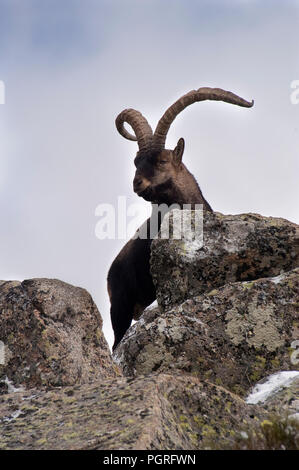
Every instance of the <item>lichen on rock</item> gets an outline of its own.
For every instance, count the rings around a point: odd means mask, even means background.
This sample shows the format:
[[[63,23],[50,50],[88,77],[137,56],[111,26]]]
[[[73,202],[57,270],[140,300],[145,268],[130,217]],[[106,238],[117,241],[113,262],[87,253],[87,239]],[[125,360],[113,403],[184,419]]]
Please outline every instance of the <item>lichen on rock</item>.
[[[0,281],[0,396],[0,449],[117,449],[132,450],[145,449],[168,450],[228,448],[296,448],[298,425],[289,425],[288,416],[298,419],[299,307],[299,227],[286,220],[250,214],[236,216],[205,213],[202,240],[194,211],[186,211],[186,220],[192,223],[183,232],[182,240],[156,238],[152,245],[151,270],[156,284],[158,305],[147,309],[129,329],[113,354],[113,361],[102,331],[102,319],[88,292],[58,280],[36,279],[24,281]],[[276,387],[264,401],[244,401],[250,392],[263,390],[270,382]],[[173,222],[180,217],[178,211],[170,218]],[[290,384],[285,378],[294,377]]]
[[[279,283],[274,283],[271,277],[248,282],[229,283],[208,293],[193,297],[165,312],[158,308],[151,312],[149,318],[146,310],[134,327],[134,335],[130,335],[130,329],[114,353],[125,375],[132,376],[158,371],[163,372],[176,369],[225,386],[230,390],[243,396],[252,385],[270,373],[280,370],[292,370],[297,368],[292,362],[289,350],[294,341],[298,339],[298,331],[295,326],[298,321],[299,267],[285,274]]]
[[[65,449],[97,450],[101,449],[134,450],[146,449],[153,450],[191,450],[208,448],[211,436],[215,437],[220,444],[224,445],[231,442],[236,428],[243,422],[251,422],[253,427],[267,417],[267,413],[257,406],[247,405],[243,400],[220,387],[207,383],[201,383],[194,377],[165,374],[154,374],[134,380],[121,378],[63,388],[55,391],[40,391],[34,394],[30,391],[0,397],[0,449],[44,450]]]
[[[299,226],[284,219],[269,217],[263,217],[257,214],[225,215],[218,213],[205,212],[203,218],[203,225],[194,224],[193,243],[190,230],[186,233],[186,245],[184,231],[180,240],[170,238],[168,240],[157,237],[153,240],[151,254],[151,270],[157,293],[157,297],[160,307],[167,310],[185,300],[231,282],[255,280],[259,278],[278,276],[283,272],[291,270],[299,266]],[[169,216],[165,222],[170,223],[170,234],[177,218]],[[196,211],[187,211],[189,218],[196,218]],[[182,246],[186,248],[184,253]]]

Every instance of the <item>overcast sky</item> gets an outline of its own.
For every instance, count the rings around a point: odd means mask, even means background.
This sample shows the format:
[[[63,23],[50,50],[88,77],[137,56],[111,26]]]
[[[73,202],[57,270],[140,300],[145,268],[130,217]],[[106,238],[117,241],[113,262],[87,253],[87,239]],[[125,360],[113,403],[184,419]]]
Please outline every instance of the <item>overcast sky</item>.
[[[114,118],[123,108],[132,107],[141,111],[153,127],[169,105],[184,93],[202,86],[222,87],[256,102],[253,109],[240,108],[224,103],[201,102],[188,108],[174,122],[168,135],[167,148],[173,148],[180,137],[186,138],[185,164],[196,177],[206,198],[215,210],[228,214],[252,212],[284,218],[299,223],[299,162],[299,105],[291,104],[291,82],[299,79],[299,2],[294,0],[81,0],[0,0],[0,78],[6,86],[6,105],[0,105],[0,206],[1,215],[0,279],[56,278],[86,288],[92,295],[104,319],[104,331],[111,347],[113,340],[110,324],[109,302],[106,290],[106,275],[112,261],[125,242],[121,240],[98,240],[95,235],[96,222],[95,209],[101,203],[116,204],[118,196],[127,196],[127,204],[138,203],[150,206],[133,194],[134,158],[138,145],[122,138],[115,129]]]

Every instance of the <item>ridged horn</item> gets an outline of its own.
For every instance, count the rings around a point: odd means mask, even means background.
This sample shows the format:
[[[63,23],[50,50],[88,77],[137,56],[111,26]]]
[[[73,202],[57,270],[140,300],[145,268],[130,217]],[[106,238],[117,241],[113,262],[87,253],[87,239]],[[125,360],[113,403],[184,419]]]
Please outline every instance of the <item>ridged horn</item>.
[[[178,114],[188,106],[198,101],[211,100],[222,101],[244,107],[253,107],[254,101],[249,102],[233,93],[219,88],[202,87],[197,90],[193,90],[184,95],[168,108],[158,123],[153,138],[153,148],[156,150],[164,150],[167,134],[172,123]]]
[[[133,109],[125,109],[118,115],[115,121],[116,126],[119,133],[125,138],[133,141],[137,141],[139,147],[139,151],[146,150],[148,149],[150,145],[152,140],[153,132],[145,117],[138,111]],[[126,122],[131,126],[135,133],[135,135],[131,134],[125,129],[124,124]]]

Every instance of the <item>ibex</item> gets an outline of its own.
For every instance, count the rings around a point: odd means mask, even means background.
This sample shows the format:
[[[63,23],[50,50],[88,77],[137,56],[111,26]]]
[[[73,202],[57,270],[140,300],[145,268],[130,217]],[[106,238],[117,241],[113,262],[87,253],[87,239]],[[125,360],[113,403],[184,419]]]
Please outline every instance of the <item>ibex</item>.
[[[135,160],[136,171],[133,183],[134,192],[139,196],[158,205],[163,204],[171,205],[175,203],[181,207],[185,204],[202,204],[204,210],[213,211],[204,197],[195,179],[182,162],[182,158],[184,150],[184,139],[180,138],[174,150],[165,149],[166,136],[172,123],[178,114],[188,106],[198,101],[211,100],[222,101],[248,108],[253,106],[253,101],[249,102],[230,92],[216,88],[201,88],[187,93],[170,106],[159,121],[154,134],[146,119],[140,112],[133,109],[126,109],[119,114],[116,119],[116,127],[120,134],[127,139],[137,141],[139,148]],[[150,272],[150,257],[151,237],[144,239],[134,236],[124,247],[113,262],[108,274],[108,291],[111,303],[111,319],[115,337],[113,351],[121,340],[130,325],[133,318],[137,318],[140,313],[156,299],[155,289]],[[135,135],[130,134],[124,127],[125,122],[129,124],[134,131]],[[149,227],[150,219],[145,224]]]

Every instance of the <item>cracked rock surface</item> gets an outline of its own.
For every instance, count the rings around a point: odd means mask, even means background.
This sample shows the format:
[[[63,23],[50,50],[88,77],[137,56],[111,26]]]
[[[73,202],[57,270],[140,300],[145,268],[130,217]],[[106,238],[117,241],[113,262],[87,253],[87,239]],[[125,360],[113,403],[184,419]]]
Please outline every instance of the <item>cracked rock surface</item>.
[[[119,375],[119,371],[113,363],[107,343],[102,332],[102,320],[100,314],[89,293],[84,289],[70,285],[59,280],[51,279],[32,279],[21,282],[17,281],[0,281],[0,337],[4,359],[0,365],[0,392],[5,393],[10,388],[25,388],[57,386],[89,382],[96,379],[104,379]]]
[[[151,269],[157,289],[158,306],[145,309],[137,322],[130,327],[112,357],[102,331],[102,319],[91,297],[86,290],[54,279],[34,279],[23,281],[0,281],[0,449],[113,449],[136,450],[142,449],[173,450],[252,448],[293,449],[298,447],[299,301],[299,226],[285,220],[252,214],[235,215],[205,214],[202,226],[200,212],[184,211],[189,225],[185,225],[182,239],[155,239],[152,246]],[[182,211],[173,211],[172,225]],[[174,234],[174,226],[170,225],[170,233]],[[290,414],[293,421],[284,421]]]
[[[131,327],[114,354],[115,359],[122,368],[125,375],[136,376],[157,371],[167,371],[177,369],[224,386],[233,392],[244,395],[251,386],[264,377],[278,370],[290,370],[298,368],[298,363],[292,363],[293,343],[298,340],[299,308],[299,267],[279,277],[259,279],[255,281],[231,283],[202,295],[194,297],[167,311],[162,311],[158,308],[146,310],[138,322]]]
[[[184,212],[191,221],[188,228],[182,232],[182,239],[164,239],[160,238],[153,240],[151,254],[151,270],[154,282],[156,286],[158,303],[162,309],[168,310],[173,306],[181,303],[185,300],[231,282],[254,280],[265,277],[272,277],[293,269],[299,266],[299,226],[281,218],[266,217],[256,214],[226,215],[215,213],[205,212],[203,218],[203,224],[196,224],[196,211],[182,211],[174,210],[163,219],[162,230],[169,221],[169,233],[175,232],[175,224],[179,213]],[[203,240],[199,245],[198,240]]]
[[[63,388],[47,392],[43,391],[16,393],[0,397],[0,449],[48,449],[80,449],[87,450],[108,449],[129,450],[152,449],[161,450],[165,449],[186,450],[209,448],[212,440],[216,439],[219,444],[226,445],[233,439],[236,428],[241,425],[256,426],[267,414],[257,406],[246,404],[242,399],[215,385],[199,382],[195,377],[164,374],[156,374],[134,380],[122,378]]]

